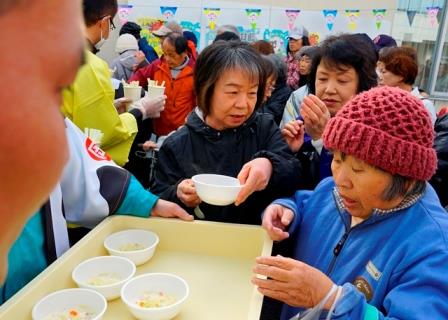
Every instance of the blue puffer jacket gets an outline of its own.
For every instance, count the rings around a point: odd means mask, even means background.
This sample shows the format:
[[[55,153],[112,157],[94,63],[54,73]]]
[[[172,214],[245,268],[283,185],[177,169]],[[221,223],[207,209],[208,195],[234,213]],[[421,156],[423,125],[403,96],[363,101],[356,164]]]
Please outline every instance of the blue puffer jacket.
[[[295,218],[290,227],[290,237],[295,243],[294,258],[315,267],[325,273],[337,284],[343,286],[343,295],[337,304],[331,319],[448,319],[448,215],[441,206],[438,197],[429,183],[425,192],[416,203],[407,208],[390,213],[380,213],[375,210],[371,217],[350,229],[350,215],[338,205],[333,191],[335,186],[332,178],[327,178],[320,183],[314,192],[298,191],[292,199],[280,199],[274,202],[294,210]],[[281,319],[288,319],[297,313],[299,309],[284,305]]]

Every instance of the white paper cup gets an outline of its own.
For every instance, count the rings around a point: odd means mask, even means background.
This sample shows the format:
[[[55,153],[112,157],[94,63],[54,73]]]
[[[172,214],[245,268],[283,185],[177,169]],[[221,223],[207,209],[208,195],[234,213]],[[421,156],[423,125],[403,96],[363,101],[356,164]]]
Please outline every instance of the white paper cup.
[[[131,102],[135,102],[138,101],[141,97],[141,87],[139,86],[125,86],[127,85],[123,86],[124,93],[124,97],[129,99],[133,101]]]
[[[155,98],[164,95],[165,87],[156,86],[148,85],[148,96],[151,98]]]

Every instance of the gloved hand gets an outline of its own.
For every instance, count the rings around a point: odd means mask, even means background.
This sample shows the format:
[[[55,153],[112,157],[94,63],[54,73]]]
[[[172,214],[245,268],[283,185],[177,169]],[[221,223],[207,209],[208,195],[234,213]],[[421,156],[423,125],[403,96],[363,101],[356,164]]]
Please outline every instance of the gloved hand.
[[[113,101],[115,107],[120,114],[126,112],[127,108],[127,104],[128,106],[132,101],[133,100],[123,97],[122,98],[116,99],[115,98],[114,103]]]
[[[148,118],[156,118],[160,117],[160,113],[164,110],[164,107],[167,96],[163,95],[158,97],[154,98],[147,97],[147,96],[133,103],[131,107],[136,108],[137,108],[141,111],[143,116],[143,120],[144,120]]]

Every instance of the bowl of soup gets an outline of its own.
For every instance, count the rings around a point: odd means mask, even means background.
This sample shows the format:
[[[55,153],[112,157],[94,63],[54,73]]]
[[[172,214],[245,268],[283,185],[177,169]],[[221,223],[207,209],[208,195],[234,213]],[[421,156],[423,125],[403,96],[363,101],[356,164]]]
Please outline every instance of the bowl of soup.
[[[114,256],[100,256],[86,260],[78,265],[72,272],[72,278],[79,288],[87,288],[96,291],[102,295],[108,300],[112,300],[118,298],[120,295],[120,291],[124,284],[132,278],[136,271],[136,266],[132,261],[126,258]]]
[[[229,205],[235,202],[236,198],[242,187],[239,180],[236,178],[228,176],[215,174],[200,174],[192,177],[192,180],[195,186],[196,192],[199,198],[203,201],[209,204],[220,206],[224,206]]]
[[[124,285],[121,291],[121,299],[135,318],[142,320],[168,320],[177,316],[180,312],[189,295],[189,287],[186,281],[177,275],[166,273],[148,273],[135,277]]]
[[[145,263],[151,259],[159,242],[159,237],[153,232],[147,230],[135,229],[128,229],[111,234],[104,240],[104,246],[110,255],[124,257],[129,259],[132,261],[138,266]]]
[[[106,299],[100,294],[93,290],[81,288],[73,288],[54,292],[44,297],[33,307],[32,314],[32,320],[58,320],[65,319],[88,320],[100,320],[106,311],[107,307]]]

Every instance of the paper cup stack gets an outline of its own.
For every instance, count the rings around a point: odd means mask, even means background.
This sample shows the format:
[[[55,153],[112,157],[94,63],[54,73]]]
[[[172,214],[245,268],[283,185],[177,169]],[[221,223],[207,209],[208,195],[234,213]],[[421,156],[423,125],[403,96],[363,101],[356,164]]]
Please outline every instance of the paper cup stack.
[[[140,86],[138,81],[133,81],[130,83],[123,83],[124,97],[129,99],[133,101],[131,102],[135,102],[139,100],[141,96],[141,86]]]
[[[155,98],[160,96],[164,94],[165,88],[165,82],[163,81],[161,85],[158,85],[157,81],[156,81],[149,79],[148,80],[148,96],[151,98]]]

